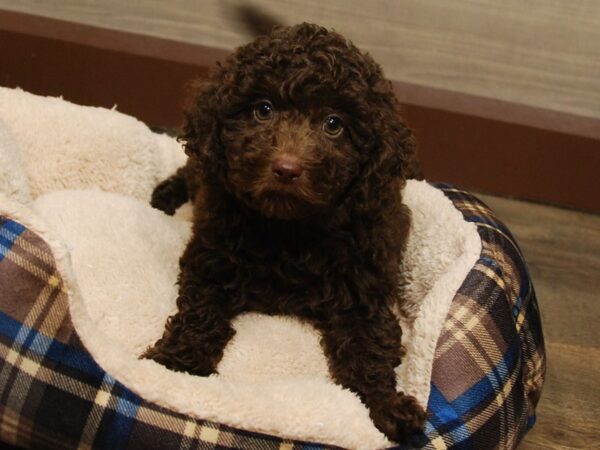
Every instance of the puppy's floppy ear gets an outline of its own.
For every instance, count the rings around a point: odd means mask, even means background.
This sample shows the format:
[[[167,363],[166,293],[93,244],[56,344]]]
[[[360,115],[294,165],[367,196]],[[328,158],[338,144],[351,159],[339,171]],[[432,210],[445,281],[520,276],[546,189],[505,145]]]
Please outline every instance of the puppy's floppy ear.
[[[355,195],[353,200],[357,208],[367,208],[379,205],[387,199],[389,190],[402,188],[406,179],[413,178],[422,179],[422,175],[416,154],[416,144],[411,131],[402,120],[400,114],[400,106],[393,92],[390,82],[382,78],[374,86],[369,99],[370,133],[372,137],[368,145],[368,159],[364,164],[355,186]]]
[[[199,159],[204,170],[216,172],[221,164],[219,146],[220,119],[222,112],[223,94],[221,80],[223,70],[219,65],[208,79],[195,82],[191,87],[193,94],[184,109],[185,122],[182,135],[178,138],[185,143],[185,153],[191,158]]]

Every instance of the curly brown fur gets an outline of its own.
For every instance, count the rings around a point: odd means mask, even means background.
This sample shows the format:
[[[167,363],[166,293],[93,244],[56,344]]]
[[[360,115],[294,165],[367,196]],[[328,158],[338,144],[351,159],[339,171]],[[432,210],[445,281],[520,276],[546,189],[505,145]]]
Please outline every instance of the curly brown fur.
[[[153,201],[169,213],[190,194],[194,201],[194,233],[180,261],[178,312],[168,319],[163,337],[143,355],[172,369],[205,376],[215,372],[226,345],[234,334],[230,320],[244,311],[293,315],[312,323],[322,334],[322,343],[334,381],[357,393],[368,408],[375,425],[392,440],[401,441],[422,428],[426,415],[414,398],[397,392],[394,369],[402,362],[401,330],[393,310],[401,299],[399,266],[410,225],[409,211],[402,202],[401,189],[417,165],[412,134],[399,118],[398,104],[377,63],[338,34],[314,25],[305,24],[276,30],[239,49],[212,73],[187,111],[184,133],[188,163],[174,178],[158,186]]]

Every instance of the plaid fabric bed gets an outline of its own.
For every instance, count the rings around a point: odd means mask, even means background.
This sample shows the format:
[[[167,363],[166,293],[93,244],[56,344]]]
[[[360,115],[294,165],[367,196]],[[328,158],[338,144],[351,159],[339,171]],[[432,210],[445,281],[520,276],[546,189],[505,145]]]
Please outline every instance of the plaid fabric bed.
[[[48,246],[39,236],[7,217],[0,217],[0,442],[27,448],[66,448],[217,449],[238,448],[261,449],[320,449],[332,446],[289,440],[241,430],[175,413],[143,400],[101,369],[86,351],[73,328],[68,309],[68,297]],[[447,186],[439,186],[468,220],[476,223],[483,243],[482,255],[454,299],[436,351],[428,409],[431,414],[420,443],[430,449],[457,448],[514,448],[534,421],[534,411],[544,379],[545,357],[536,300],[519,250],[507,229],[475,197]]]
[[[488,207],[472,195],[448,185],[437,185],[461,212],[466,220],[475,224],[483,244],[480,257],[454,298],[437,345],[433,368],[429,404],[430,417],[426,429],[428,448],[485,449],[514,449],[535,422],[535,408],[539,399],[544,380],[546,365],[544,343],[537,301],[520,249],[506,226],[495,217]]]

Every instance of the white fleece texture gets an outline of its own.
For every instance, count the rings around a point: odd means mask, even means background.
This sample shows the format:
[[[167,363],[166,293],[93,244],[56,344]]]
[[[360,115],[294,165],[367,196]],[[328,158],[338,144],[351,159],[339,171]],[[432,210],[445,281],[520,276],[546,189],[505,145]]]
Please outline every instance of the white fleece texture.
[[[153,134],[138,121],[113,111],[81,107],[56,99],[46,99],[0,88],[0,98],[29,102],[29,117],[10,121],[12,138],[3,141],[0,127],[0,161],[13,161],[15,168],[26,167],[27,171],[0,172],[0,199],[5,196],[0,211],[10,214],[45,238],[50,245],[69,290],[72,320],[85,346],[107,372],[146,399],[187,414],[241,428],[303,440],[361,449],[381,448],[391,444],[371,423],[368,412],[355,394],[332,383],[315,329],[292,318],[245,314],[235,319],[236,336],[228,345],[217,376],[203,378],[172,372],[152,361],[138,359],[139,354],[162,334],[165,319],[175,311],[178,260],[190,235],[190,222],[181,214],[170,218],[146,204],[153,184],[173,172],[184,160],[179,144],[169,138]],[[402,270],[407,274],[406,303],[400,312],[407,354],[397,372],[398,389],[415,396],[426,406],[435,348],[454,294],[481,253],[481,243],[474,225],[464,221],[461,214],[441,192],[424,182],[409,181],[403,196],[412,213],[413,222]],[[21,123],[36,127],[38,113],[41,130],[48,131],[47,121],[61,122],[63,111],[68,120],[76,120],[80,109],[90,116],[75,129],[65,126],[53,137],[52,152],[57,165],[41,170],[44,162],[36,164],[35,152],[41,151],[46,138]],[[111,172],[109,161],[117,152],[124,161],[120,169]],[[8,182],[11,172],[28,180],[14,191],[15,180]],[[118,152],[106,145],[105,132],[120,146]],[[128,175],[138,176],[142,187],[129,185]],[[63,179],[58,160],[70,166]],[[27,205],[29,187],[35,199],[31,210]],[[85,146],[76,145],[85,136]],[[102,176],[91,170],[93,164]]]
[[[21,153],[18,145],[11,131],[6,125],[0,116],[0,192],[20,203],[27,204],[31,203],[31,196],[29,186],[23,168],[23,163]]]
[[[34,198],[44,193],[62,189],[85,188],[97,187],[107,191],[118,192],[144,201],[149,200],[153,188],[165,175],[165,171],[182,164],[185,158],[178,143],[172,139],[156,136],[141,122],[134,118],[110,109],[75,105],[59,98],[35,96],[20,90],[0,87],[0,120],[18,142],[22,168],[31,194]]]

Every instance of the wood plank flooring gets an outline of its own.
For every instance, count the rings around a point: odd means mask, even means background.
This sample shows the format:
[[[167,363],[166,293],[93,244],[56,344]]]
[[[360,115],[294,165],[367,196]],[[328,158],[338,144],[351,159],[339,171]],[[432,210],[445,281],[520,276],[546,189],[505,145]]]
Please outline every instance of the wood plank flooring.
[[[388,77],[397,81],[449,90],[592,118],[600,118],[600,3],[596,0],[474,0],[452,1],[428,0],[382,0],[366,3],[361,0],[255,0],[248,2],[237,0],[176,0],[168,2],[153,0],[125,1],[115,0],[93,1],[69,0],[0,0],[0,8],[93,25],[161,37],[186,42],[229,49],[249,40],[235,5],[251,4],[288,24],[310,21],[334,28],[350,38],[360,47],[368,50],[383,66]]]
[[[483,195],[479,195],[509,227],[515,236],[525,255],[537,294],[542,316],[548,358],[547,379],[538,410],[538,421],[520,448],[525,450],[580,449],[600,449],[600,216],[531,203]]]

